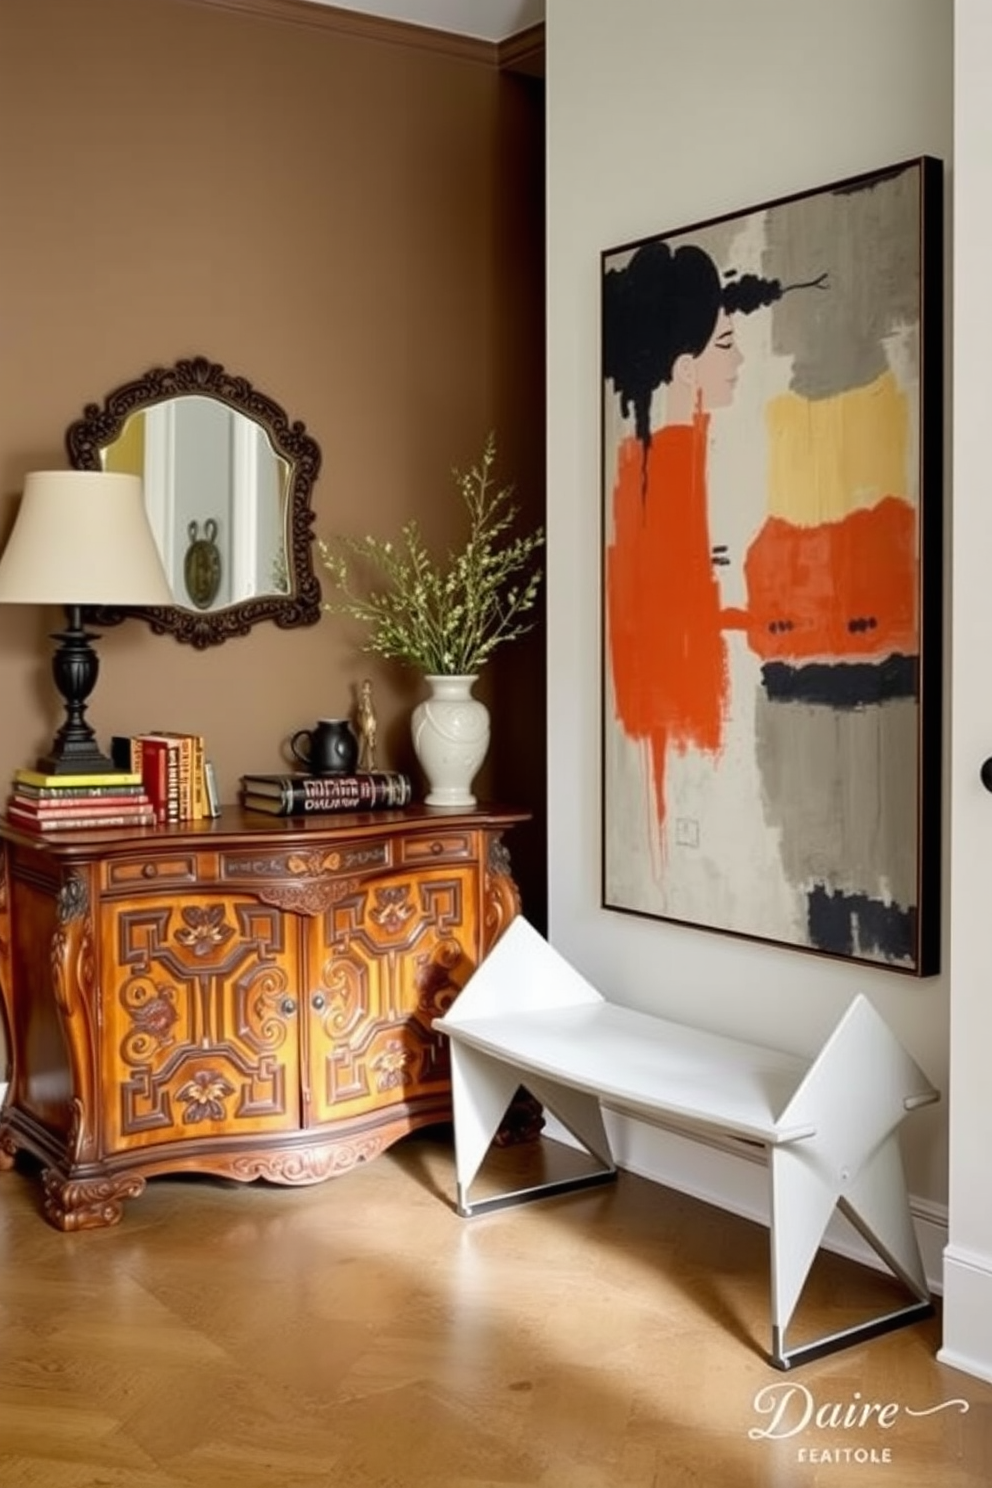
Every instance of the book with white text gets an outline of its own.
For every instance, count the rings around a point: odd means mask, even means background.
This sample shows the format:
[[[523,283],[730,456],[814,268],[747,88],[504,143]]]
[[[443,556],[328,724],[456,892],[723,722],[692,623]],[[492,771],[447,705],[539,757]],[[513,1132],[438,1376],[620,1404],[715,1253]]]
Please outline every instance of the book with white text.
[[[344,775],[309,776],[305,775],[242,775],[242,803],[245,808],[273,815],[308,815],[323,812],[403,807],[409,804],[412,796],[412,786],[409,776],[397,771],[375,771]]]

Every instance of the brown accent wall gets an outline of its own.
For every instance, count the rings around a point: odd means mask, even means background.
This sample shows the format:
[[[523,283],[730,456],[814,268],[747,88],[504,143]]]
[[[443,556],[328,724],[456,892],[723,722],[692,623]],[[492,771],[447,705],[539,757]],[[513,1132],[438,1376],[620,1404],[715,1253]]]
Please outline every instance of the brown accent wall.
[[[0,33],[0,539],[7,533],[26,471],[65,465],[64,431],[86,405],[147,368],[199,352],[246,376],[305,424],[322,449],[323,467],[315,492],[316,532],[395,532],[411,514],[443,545],[461,512],[449,472],[474,460],[490,427],[498,434],[501,474],[513,479],[530,524],[544,520],[543,99],[540,81],[502,71],[486,56],[409,38],[396,26],[375,35],[176,0],[2,0]],[[204,733],[227,800],[245,769],[279,769],[281,740],[316,717],[348,710],[361,675],[374,677],[386,764],[416,772],[408,741],[408,712],[420,694],[416,677],[362,656],[346,623],[326,614],[315,628],[283,632],[270,624],[204,653],[131,622],[104,634],[90,717],[100,737],[164,726]],[[494,746],[481,791],[535,809],[537,823],[510,842],[529,914],[544,919],[544,634],[526,640],[489,668],[479,689],[494,711]],[[0,785],[48,743],[61,718],[48,663],[59,612],[0,605]]]

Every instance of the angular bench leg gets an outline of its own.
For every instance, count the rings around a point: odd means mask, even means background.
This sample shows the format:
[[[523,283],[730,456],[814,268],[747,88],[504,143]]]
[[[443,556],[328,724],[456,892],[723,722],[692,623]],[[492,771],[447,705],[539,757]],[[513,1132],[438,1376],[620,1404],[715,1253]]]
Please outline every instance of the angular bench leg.
[[[932,1310],[909,1207],[898,1141],[898,1128],[909,1111],[938,1097],[923,1071],[899,1043],[867,998],[859,994],[848,1006],[780,1118],[781,1128],[810,1126],[812,1135],[771,1147],[770,1164],[772,1191],[772,1363],[784,1369],[928,1315]],[[838,1206],[880,1258],[917,1298],[911,1305],[797,1349],[787,1350],[784,1335],[834,1207]]]
[[[847,1170],[833,1171],[815,1141],[771,1149],[770,1164],[772,1190],[771,1255],[772,1364],[784,1370],[931,1315],[933,1310],[912,1223],[897,1136],[893,1131],[851,1180]],[[916,1295],[916,1302],[790,1350],[786,1348],[786,1331],[835,1207],[839,1207],[887,1267]]]
[[[547,1079],[527,1076],[524,1087],[549,1110],[602,1165],[593,1172],[558,1180],[549,1180],[473,1202],[468,1193],[506,1111],[521,1082],[521,1074],[510,1065],[452,1040],[451,1057],[458,1214],[467,1217],[520,1203],[615,1180],[617,1175],[597,1098]]]
[[[458,1213],[466,1215],[472,1212],[468,1199],[469,1189],[492,1143],[502,1118],[519,1086],[519,1078],[509,1067],[453,1040],[450,1051]]]
[[[856,1178],[839,1196],[839,1205],[850,1221],[876,1253],[920,1300],[929,1300],[929,1292],[906,1192],[904,1173],[897,1137],[893,1134],[864,1165]]]

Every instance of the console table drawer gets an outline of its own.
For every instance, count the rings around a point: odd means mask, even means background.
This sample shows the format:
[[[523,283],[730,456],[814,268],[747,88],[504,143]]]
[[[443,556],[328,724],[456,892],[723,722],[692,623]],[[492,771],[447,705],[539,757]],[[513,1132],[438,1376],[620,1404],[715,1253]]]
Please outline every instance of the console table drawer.
[[[194,853],[148,857],[142,860],[110,860],[104,864],[107,891],[123,890],[127,891],[140,887],[196,884],[198,877],[198,859]]]
[[[407,838],[401,842],[401,860],[403,864],[420,865],[435,862],[465,861],[473,857],[473,843],[471,834],[460,832],[447,832],[429,836]]]

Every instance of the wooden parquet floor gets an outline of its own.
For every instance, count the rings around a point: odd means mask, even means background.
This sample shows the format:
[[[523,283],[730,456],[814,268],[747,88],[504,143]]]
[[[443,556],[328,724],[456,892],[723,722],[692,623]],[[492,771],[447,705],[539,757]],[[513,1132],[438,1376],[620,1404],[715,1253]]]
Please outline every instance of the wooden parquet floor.
[[[462,1221],[454,1212],[450,1135],[439,1130],[409,1138],[373,1164],[314,1188],[286,1189],[191,1178],[153,1180],[114,1230],[60,1235],[40,1218],[38,1177],[27,1169],[0,1175],[0,1488],[462,1488],[799,1488],[835,1484],[907,1488],[987,1488],[992,1481],[992,1388],[935,1362],[940,1320],[925,1321],[782,1375],[767,1364],[767,1235],[763,1229],[624,1173],[617,1184]],[[838,1257],[820,1257],[801,1307],[803,1330],[841,1327],[893,1301],[887,1279]],[[893,1405],[887,1425],[815,1424],[832,1405],[857,1412],[870,1403]],[[769,1429],[778,1412],[780,1440],[750,1434]],[[523,1158],[505,1153],[498,1161],[513,1169]]]

